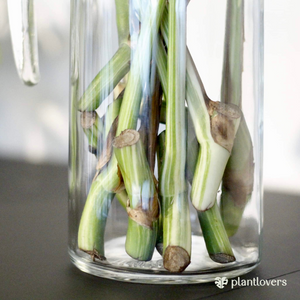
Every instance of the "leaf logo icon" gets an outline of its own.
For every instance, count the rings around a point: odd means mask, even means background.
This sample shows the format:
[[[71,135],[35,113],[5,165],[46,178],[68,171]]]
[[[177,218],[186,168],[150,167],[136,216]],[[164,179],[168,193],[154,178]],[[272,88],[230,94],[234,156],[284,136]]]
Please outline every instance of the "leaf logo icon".
[[[215,283],[218,288],[223,289],[225,285],[226,286],[228,283],[228,279],[225,277],[216,277],[215,279]]]

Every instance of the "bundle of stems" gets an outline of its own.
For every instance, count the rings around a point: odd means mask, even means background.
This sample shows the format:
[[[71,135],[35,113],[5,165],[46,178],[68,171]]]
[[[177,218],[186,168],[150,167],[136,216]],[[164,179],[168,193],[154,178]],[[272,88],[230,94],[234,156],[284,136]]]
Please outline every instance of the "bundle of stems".
[[[152,48],[156,40],[163,10],[165,6],[165,1],[160,0],[155,3],[148,3],[148,13],[141,27],[140,34],[133,58],[131,61],[131,66],[118,118],[118,125],[115,136],[119,136],[125,129],[136,129],[141,100],[143,84],[141,74],[148,74],[149,66],[152,59]],[[148,174],[147,179],[143,179],[143,172],[138,172],[137,175],[133,172],[132,176],[138,176],[132,181],[129,179],[124,181],[126,189],[130,191],[135,188],[130,183],[147,181],[147,183],[138,193],[128,193],[129,199],[128,212],[136,209],[139,203],[136,202],[136,197],[142,193],[147,193],[148,204],[144,203],[142,205],[141,213],[153,215],[155,217],[150,225],[141,224],[132,219],[132,214],[129,213],[129,219],[126,242],[126,250],[128,254],[134,258],[141,260],[147,260],[151,259],[155,247],[156,233],[153,223],[158,215],[158,200],[150,186],[154,186],[153,181],[153,177]],[[123,173],[126,169],[126,161],[130,162],[130,156],[126,156],[127,151],[119,151],[125,153],[125,156],[119,153],[117,161],[116,155],[112,155],[106,168],[99,173],[92,185],[96,185],[98,189],[102,188],[111,193],[118,191],[122,182],[122,178],[128,175]],[[93,213],[89,209],[84,209],[79,228],[78,239],[79,248],[89,253],[94,250],[99,251],[96,247],[95,230],[93,226],[83,225],[86,223],[91,222]],[[94,92],[88,92],[94,90],[94,86],[92,83],[79,101],[79,110],[88,110],[97,108],[107,95],[103,91]],[[116,54],[110,62],[102,69],[94,80],[94,83],[98,81],[101,76],[107,74],[115,75],[105,78],[110,82],[109,87],[116,86],[117,82],[121,80],[120,72],[115,73],[112,71],[114,67],[113,63],[115,62],[117,66],[123,62],[122,55]],[[106,194],[102,193],[100,197],[90,191],[86,206],[92,207],[102,201]],[[81,247],[82,240],[87,239],[92,240],[92,236],[95,240],[88,243],[89,247]],[[104,222],[98,219],[98,226],[104,228]],[[142,171],[142,167],[146,162],[141,163],[138,159],[137,164]],[[82,228],[92,232],[88,235]],[[144,157],[140,152],[140,157]],[[109,202],[107,199],[105,203]]]
[[[203,235],[208,253],[211,259],[219,263],[226,263],[236,261],[234,256],[220,213],[219,208],[216,201],[213,207],[203,212],[198,212],[198,215]],[[159,180],[160,178],[161,170],[161,166],[163,157],[165,142],[165,131],[162,131],[158,137],[158,149],[157,153],[158,157],[158,168]],[[159,224],[157,242],[156,248],[161,255],[163,252],[163,222],[162,217],[160,217]],[[187,172],[189,172],[191,177],[186,179],[191,183],[195,170],[197,160],[196,156],[190,155],[189,159],[190,163],[187,163]],[[194,139],[193,142],[187,144],[187,153],[198,153],[199,149],[199,144],[194,142]]]
[[[210,256],[214,261],[221,263],[231,262],[235,260],[219,211],[219,209],[215,203],[212,208],[198,214],[207,249]],[[194,126],[189,126],[188,130],[187,151],[190,154],[186,164],[186,174],[187,180],[191,183],[193,182],[198,156],[200,152],[195,131],[193,130]],[[199,105],[204,98],[203,90],[200,86],[202,80],[198,79],[192,83],[187,80],[186,93],[186,98],[188,99],[188,103],[192,103],[191,109],[196,109],[195,114],[199,115],[208,113],[205,105]],[[166,60],[167,55],[161,43],[158,49],[158,68],[161,79],[167,74],[166,65],[162,62]],[[165,152],[165,132],[163,131],[159,136],[158,159],[159,181],[160,183],[162,157]],[[157,246],[158,251],[162,253],[162,243],[164,230],[162,220],[160,223]],[[189,79],[191,74],[189,73],[196,74],[195,68],[187,68],[186,72]],[[188,112],[187,117],[189,124],[193,121]],[[188,52],[187,61],[192,62],[192,58]],[[201,130],[204,128],[199,125],[197,130]],[[197,121],[199,118],[193,119]]]
[[[193,204],[197,210],[204,211],[212,207],[215,201],[217,192],[221,182],[225,167],[230,156],[237,129],[239,127],[241,116],[241,110],[235,105],[211,101],[206,94],[205,89],[189,51],[187,49],[186,62],[186,98],[188,103],[188,107],[194,126],[198,141],[201,145],[201,154],[200,151],[194,178],[195,184],[192,185],[192,189],[191,196]],[[168,45],[168,36],[169,28],[166,19],[168,12],[166,8],[161,28],[162,35],[166,44]],[[164,54],[161,46],[158,52],[158,56],[163,61]],[[162,62],[157,65],[162,75],[164,66]]]
[[[231,201],[238,193],[232,190],[237,168],[235,161],[231,162],[236,155],[235,147],[240,154],[242,148],[249,153],[252,144],[243,143],[250,135],[240,109],[242,103],[231,100],[216,102],[209,99],[195,65],[186,45],[186,0],[162,0],[148,1],[145,8],[138,1],[136,17],[140,24],[134,33],[130,33],[129,26],[130,5],[128,0],[115,0],[117,25],[119,40],[119,48],[111,59],[100,71],[87,88],[79,100],[77,108],[81,113],[81,121],[82,129],[85,133],[92,153],[96,154],[98,162],[95,173],[81,218],[78,233],[78,247],[91,255],[93,259],[105,259],[104,238],[106,222],[111,203],[115,195],[128,214],[128,225],[125,246],[126,251],[132,258],[143,261],[151,260],[155,246],[162,255],[165,269],[171,272],[183,272],[191,262],[191,226],[187,184],[191,184],[191,201],[197,211],[207,250],[211,259],[219,263],[233,262],[235,258],[228,238],[230,214],[234,214],[237,220],[242,215],[231,209]],[[95,111],[114,89],[118,96],[107,108],[104,116],[101,119]],[[224,78],[222,85],[223,98],[228,99],[231,88]],[[222,180],[223,196],[220,210],[216,200],[218,189]],[[157,154],[158,180],[154,177],[155,163],[155,156]],[[165,123],[165,130],[158,135],[159,123]],[[240,157],[244,166],[249,162],[249,154],[246,160]],[[138,119],[141,125],[138,131]]]
[[[220,110],[219,122],[222,127],[223,124],[223,134],[228,138],[224,139],[218,138],[218,131],[213,131],[215,122],[209,118],[209,110],[213,103],[207,96],[202,82],[198,74],[189,51],[187,49],[186,86],[186,97],[191,118],[196,132],[189,130],[189,138],[188,149],[189,157],[187,165],[187,177],[194,185],[199,186],[202,180],[208,180],[202,186],[208,190],[210,194],[211,201],[215,200],[222,175],[230,153],[240,117],[240,112],[238,108],[234,106],[221,106]],[[215,202],[211,209],[207,209],[198,213],[201,226],[207,249],[211,258],[215,261],[221,263],[231,262],[235,260],[218,208]],[[166,61],[166,55],[161,42],[158,51],[158,70],[163,83],[166,71],[166,66],[163,61]],[[162,21],[161,30],[165,42],[168,46],[168,32],[169,28],[167,22]],[[200,158],[207,153],[215,153],[215,157],[208,157]],[[194,154],[200,152],[197,166]],[[164,138],[164,133],[159,136],[161,144]],[[196,136],[200,144],[200,151],[197,143],[194,142]],[[163,21],[166,19],[168,11],[166,9]],[[212,133],[215,133],[216,138],[212,139]],[[221,143],[220,147],[214,139]],[[159,148],[159,154],[161,152],[162,144]],[[214,119],[219,114],[215,112]],[[217,148],[213,152],[211,148]],[[225,156],[220,155],[225,152]],[[209,181],[210,186],[206,186]],[[217,160],[216,164],[213,160]]]
[[[117,151],[117,160],[124,180],[125,185],[129,198],[129,205],[128,210],[129,218],[127,234],[125,247],[128,254],[132,257],[141,260],[150,260],[154,251],[156,239],[156,229],[154,229],[154,223],[158,217],[158,199],[155,189],[154,178],[151,173],[146,171],[147,162],[146,157],[142,155],[142,149],[139,153],[133,152],[141,157],[136,162],[136,168],[140,170],[132,173],[130,179],[127,171],[126,164],[130,167],[131,157],[127,151]],[[160,0],[155,3],[149,3],[147,8],[148,12],[144,17],[141,27],[140,34],[133,58],[123,99],[119,116],[119,122],[116,135],[119,136],[125,129],[136,129],[142,94],[143,78],[149,76],[149,68],[151,60],[155,57],[153,52],[157,41],[157,36],[162,14],[166,3],[162,0]],[[153,217],[150,222],[152,224],[146,224],[139,222],[133,218],[134,213],[130,214],[131,210],[136,210],[141,205],[140,213],[144,215]],[[137,181],[140,185],[140,190],[134,186]],[[136,195],[130,192],[133,188],[135,191]],[[141,203],[134,198],[139,197]],[[122,156],[119,152],[125,153]],[[148,81],[149,77],[144,80]]]

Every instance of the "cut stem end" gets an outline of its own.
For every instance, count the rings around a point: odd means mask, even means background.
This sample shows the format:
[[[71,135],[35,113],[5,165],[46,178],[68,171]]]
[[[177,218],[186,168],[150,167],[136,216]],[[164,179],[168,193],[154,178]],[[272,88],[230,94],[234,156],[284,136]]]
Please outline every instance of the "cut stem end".
[[[106,259],[106,257],[99,254],[99,252],[95,249],[91,250],[87,250],[79,249],[82,251],[90,255],[93,261],[96,261],[94,260],[99,259],[101,261],[105,261]]]
[[[228,254],[222,253],[218,253],[214,254],[210,254],[210,258],[214,261],[218,263],[222,263],[223,264],[233,262],[236,260],[234,256]]]
[[[168,246],[165,251],[163,258],[163,260],[164,268],[171,272],[176,272],[176,273],[184,271],[190,263],[190,256],[186,250],[179,246]]]
[[[139,141],[140,137],[140,135],[138,131],[131,129],[127,129],[123,131],[122,131],[120,135],[114,139],[113,146],[117,148],[121,148],[134,145],[135,144]]]

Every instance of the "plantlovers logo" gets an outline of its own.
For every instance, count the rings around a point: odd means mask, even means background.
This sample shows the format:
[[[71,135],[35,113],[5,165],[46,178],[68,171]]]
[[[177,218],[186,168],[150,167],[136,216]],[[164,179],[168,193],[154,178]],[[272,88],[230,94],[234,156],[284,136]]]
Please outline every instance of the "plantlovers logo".
[[[287,286],[287,280],[285,279],[259,279],[258,277],[250,279],[240,279],[240,277],[235,278],[237,279],[232,279],[231,282],[231,287],[232,289],[237,286],[259,286],[257,287],[264,286]],[[218,288],[222,289],[227,285],[229,281],[228,281],[227,277],[216,277],[215,279],[215,283]]]

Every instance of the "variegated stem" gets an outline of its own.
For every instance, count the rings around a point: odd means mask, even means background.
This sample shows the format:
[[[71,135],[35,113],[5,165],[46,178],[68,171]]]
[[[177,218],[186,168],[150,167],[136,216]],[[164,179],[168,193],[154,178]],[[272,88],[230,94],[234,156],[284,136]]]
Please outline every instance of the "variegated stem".
[[[241,114],[237,106],[223,104],[219,102],[214,102],[208,99],[202,88],[203,86],[197,73],[196,68],[189,53],[187,59],[187,89],[188,93],[187,98],[189,110],[193,121],[197,137],[201,147],[193,181],[191,195],[193,204],[197,210],[204,211],[213,206],[215,201],[217,192],[228,160],[232,149],[234,138],[240,122]]]
[[[191,232],[190,215],[187,194],[187,185],[185,177],[186,147],[186,131],[185,108],[185,85],[186,65],[185,61],[186,55],[186,0],[171,0],[169,3],[169,33],[167,82],[166,105],[166,130],[165,151],[162,164],[161,179],[159,183],[159,190],[161,195],[162,203],[163,233],[163,257],[164,267],[171,272],[183,272],[190,263],[191,245]]]
[[[195,133],[192,129],[191,131],[189,126],[188,131],[187,152],[189,155],[189,159],[188,157],[187,162],[186,171],[188,180],[192,180],[197,160],[199,148],[199,145],[195,137]],[[162,168],[163,156],[165,152],[165,131],[163,131],[158,135],[157,156],[158,176],[158,180],[160,183]],[[161,213],[159,217],[158,228],[156,247],[157,251],[163,256],[163,219]]]
[[[194,173],[199,151],[199,146],[190,114],[187,107],[185,107],[185,117],[188,123],[187,130],[187,146],[189,155],[189,159],[187,159],[187,163],[186,170],[187,179],[191,182]],[[158,43],[157,56],[157,65],[158,73],[161,83],[163,91],[166,96],[167,92],[167,54],[164,48],[161,38]],[[166,123],[166,102],[162,101],[160,113],[160,122],[164,124]],[[163,31],[164,36],[166,36],[166,43],[168,40],[167,36],[168,30],[168,26],[167,22],[163,21],[162,24],[165,28]],[[166,8],[164,12],[163,18],[168,18],[168,14],[165,13],[169,10]],[[162,140],[164,133],[161,138]],[[188,91],[185,92],[188,94]]]

